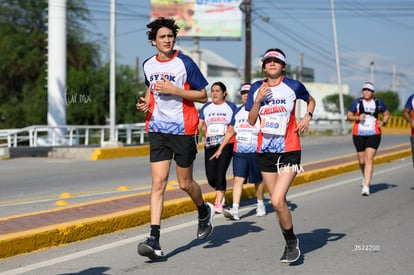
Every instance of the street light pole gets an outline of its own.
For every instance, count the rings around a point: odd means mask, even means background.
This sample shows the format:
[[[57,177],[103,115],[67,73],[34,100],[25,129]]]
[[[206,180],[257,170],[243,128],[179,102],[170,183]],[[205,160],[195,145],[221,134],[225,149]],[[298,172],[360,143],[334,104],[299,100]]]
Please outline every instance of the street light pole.
[[[341,78],[340,67],[339,54],[337,38],[336,25],[334,7],[334,0],[331,0],[331,5],[332,19],[333,27],[334,43],[336,60],[337,74],[338,82],[339,96],[339,100],[341,120],[341,129],[343,133],[345,130],[345,120],[343,95]]]
[[[115,56],[116,48],[115,38],[116,24],[115,18],[116,6],[116,0],[111,0],[110,23],[110,133],[109,146],[115,146],[117,142],[115,139],[115,114],[116,107],[115,103],[116,97],[115,98],[116,65],[116,60]]]
[[[245,3],[245,82],[250,83],[251,81],[251,0],[246,0]]]

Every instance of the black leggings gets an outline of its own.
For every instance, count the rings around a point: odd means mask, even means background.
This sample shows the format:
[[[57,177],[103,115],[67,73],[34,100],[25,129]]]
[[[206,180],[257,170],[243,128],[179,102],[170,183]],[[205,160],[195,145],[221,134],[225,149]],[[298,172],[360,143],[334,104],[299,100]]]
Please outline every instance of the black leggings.
[[[218,191],[226,191],[226,173],[233,155],[233,143],[228,143],[223,149],[221,154],[219,158],[215,158],[210,161],[210,157],[217,151],[218,147],[209,148],[205,148],[205,170],[208,182],[211,187]]]

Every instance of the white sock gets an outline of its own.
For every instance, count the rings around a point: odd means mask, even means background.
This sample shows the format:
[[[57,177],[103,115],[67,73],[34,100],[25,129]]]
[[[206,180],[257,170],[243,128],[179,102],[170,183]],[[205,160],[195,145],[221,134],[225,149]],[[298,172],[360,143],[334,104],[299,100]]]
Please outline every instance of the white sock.
[[[263,205],[264,203],[264,201],[262,200],[257,200],[257,204],[259,205]]]
[[[232,208],[233,206],[233,210],[234,209],[238,210],[239,208],[239,204],[233,204]]]

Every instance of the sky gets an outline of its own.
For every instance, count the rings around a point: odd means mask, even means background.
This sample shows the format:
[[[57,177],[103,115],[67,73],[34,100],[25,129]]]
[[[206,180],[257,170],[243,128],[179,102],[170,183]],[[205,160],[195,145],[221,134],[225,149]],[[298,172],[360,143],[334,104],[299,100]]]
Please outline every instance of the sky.
[[[355,96],[360,95],[362,85],[366,81],[373,81],[377,91],[395,89],[399,94],[401,101],[406,100],[410,94],[414,92],[414,19],[414,1],[410,0],[403,1],[397,0],[343,0],[339,1],[319,0],[294,0],[286,1],[264,0],[251,0],[252,6],[252,67],[261,65],[259,59],[268,48],[281,48],[287,56],[287,63],[294,68],[298,66],[300,54],[303,54],[303,67],[314,68],[315,82],[338,84],[338,74],[343,85],[349,85],[351,95]],[[140,67],[143,60],[156,52],[147,39],[146,32],[150,17],[150,0],[116,0],[116,63],[135,67],[138,57]],[[99,39],[104,60],[109,61],[110,51],[109,43],[110,17],[110,0],[85,0],[91,14],[91,21],[89,27],[91,39]],[[240,68],[244,68],[245,45],[244,26],[241,40],[200,40],[200,47],[212,50]],[[195,43],[190,39],[178,39],[177,45],[193,48]],[[339,63],[336,62],[333,19],[335,19]],[[334,3],[334,17],[332,13],[332,3]],[[338,63],[340,69],[338,73],[337,67]]]

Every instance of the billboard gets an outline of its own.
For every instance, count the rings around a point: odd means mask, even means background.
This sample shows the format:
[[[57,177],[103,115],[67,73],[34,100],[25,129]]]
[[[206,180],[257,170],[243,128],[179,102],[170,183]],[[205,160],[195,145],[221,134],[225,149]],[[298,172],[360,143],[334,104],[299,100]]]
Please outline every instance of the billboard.
[[[208,38],[227,38],[240,39],[242,34],[242,13],[239,7],[243,0],[151,0],[151,20],[160,17],[173,18],[180,27],[179,36],[193,38],[193,37]]]

